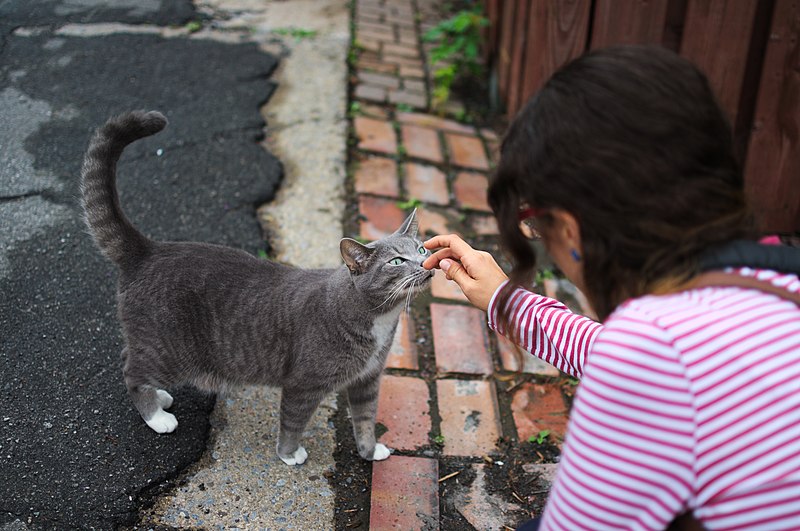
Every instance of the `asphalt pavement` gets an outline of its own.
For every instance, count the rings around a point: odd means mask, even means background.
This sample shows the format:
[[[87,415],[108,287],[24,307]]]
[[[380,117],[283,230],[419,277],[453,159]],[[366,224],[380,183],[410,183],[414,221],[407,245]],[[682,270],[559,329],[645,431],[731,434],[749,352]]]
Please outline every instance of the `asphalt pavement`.
[[[84,150],[94,129],[112,115],[130,109],[159,109],[171,122],[165,131],[128,148],[119,166],[119,189],[124,210],[141,230],[157,239],[210,241],[254,251],[267,248],[254,209],[274,196],[281,177],[281,163],[259,144],[265,125],[259,109],[275,87],[269,80],[278,60],[252,43],[235,44],[190,38],[188,31],[168,39],[158,34],[74,32],[64,27],[103,22],[181,28],[204,17],[186,0],[13,0],[0,2],[0,311],[0,529],[109,528],[133,524],[141,507],[151,502],[163,481],[176,477],[205,451],[214,397],[187,389],[174,394],[180,429],[168,436],[156,436],[138,417],[126,394],[120,371],[121,339],[115,313],[115,267],[100,256],[83,226],[78,200],[78,178]]]

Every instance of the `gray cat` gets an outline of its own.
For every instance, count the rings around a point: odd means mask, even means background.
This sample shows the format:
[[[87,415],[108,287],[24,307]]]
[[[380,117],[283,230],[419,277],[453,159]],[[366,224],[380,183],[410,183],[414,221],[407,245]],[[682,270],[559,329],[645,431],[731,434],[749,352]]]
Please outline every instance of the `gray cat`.
[[[162,130],[168,121],[159,112],[131,112],[109,120],[93,137],[84,160],[81,187],[85,219],[102,253],[119,266],[118,314],[124,336],[123,375],[130,398],[148,426],[159,433],[170,433],[178,426],[175,416],[165,411],[174,401],[165,389],[187,383],[212,392],[222,391],[233,385],[258,384],[282,387],[277,455],[289,466],[304,463],[308,454],[299,443],[304,428],[325,395],[346,388],[359,455],[368,460],[387,459],[390,450],[376,442],[374,429],[380,378],[400,314],[412,296],[429,285],[433,273],[420,266],[428,254],[416,236],[415,212],[410,215],[396,233],[366,246],[346,237],[339,244],[345,264],[336,270],[304,270],[256,258],[243,251],[207,243],[153,241],[138,231],[122,213],[115,185],[117,163],[126,145]]]

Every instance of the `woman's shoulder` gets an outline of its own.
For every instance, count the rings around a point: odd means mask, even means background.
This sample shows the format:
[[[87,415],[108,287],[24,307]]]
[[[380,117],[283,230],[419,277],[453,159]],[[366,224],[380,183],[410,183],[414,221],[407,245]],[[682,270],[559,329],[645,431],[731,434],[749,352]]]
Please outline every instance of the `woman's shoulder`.
[[[735,302],[749,301],[753,302],[764,297],[766,302],[780,299],[753,288],[719,285],[721,286],[708,286],[659,295],[646,295],[625,301],[610,317],[632,313],[649,315],[653,319],[665,318],[683,313],[703,313],[728,308]],[[766,282],[792,293],[800,293],[800,279],[797,274],[785,273],[762,269],[744,268],[736,268],[725,271],[745,277],[749,277]]]
[[[605,331],[620,330],[635,334],[640,333],[658,337],[663,341],[685,346],[684,340],[690,336],[707,341],[765,320],[784,315],[788,320],[800,322],[800,312],[794,304],[769,293],[754,289],[731,286],[708,286],[662,295],[647,295],[626,301],[606,321]],[[800,280],[797,275],[765,270],[743,268],[729,271],[737,274],[756,278],[792,292],[800,292]]]

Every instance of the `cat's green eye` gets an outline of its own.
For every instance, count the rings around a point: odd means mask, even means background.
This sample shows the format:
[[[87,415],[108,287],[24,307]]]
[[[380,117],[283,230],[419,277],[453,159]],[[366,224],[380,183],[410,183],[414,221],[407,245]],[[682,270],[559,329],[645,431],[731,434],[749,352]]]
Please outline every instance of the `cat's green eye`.
[[[424,255],[428,252],[427,251],[424,247],[420,247],[419,246],[418,251],[420,254]]]
[[[402,264],[402,263],[406,261],[404,259],[400,257],[396,257],[389,261],[389,264],[397,266]]]

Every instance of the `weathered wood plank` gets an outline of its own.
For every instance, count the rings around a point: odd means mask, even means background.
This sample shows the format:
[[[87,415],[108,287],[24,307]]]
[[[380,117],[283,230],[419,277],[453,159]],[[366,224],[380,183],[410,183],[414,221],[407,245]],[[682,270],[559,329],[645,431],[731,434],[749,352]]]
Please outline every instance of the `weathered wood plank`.
[[[668,4],[668,0],[597,0],[595,6],[591,42],[591,49],[600,48],[617,44],[662,44],[664,38]]]
[[[504,0],[501,15],[501,25],[499,31],[499,44],[497,61],[498,81],[498,90],[502,101],[508,102],[509,88],[509,81],[511,69],[511,52],[513,40],[513,31],[516,8],[516,1],[512,0]]]
[[[528,17],[525,71],[522,83],[520,98],[521,106],[534,94],[559,67],[582,54],[586,48],[588,40],[588,30],[591,11],[591,0],[543,0],[534,2]]]
[[[520,108],[521,93],[526,57],[527,23],[529,3],[528,0],[516,0],[516,10],[513,29],[514,36],[511,49],[511,69],[509,78],[508,109],[509,116],[514,116]],[[533,62],[539,58],[530,57]]]
[[[732,124],[737,124],[741,93],[746,69],[757,5],[757,0],[692,0],[689,2],[680,51],[682,55],[692,61],[703,70],[722,107],[728,115]]]
[[[767,46],[745,168],[746,189],[761,227],[764,231],[800,231],[800,7],[795,0],[776,0],[769,40]]]

